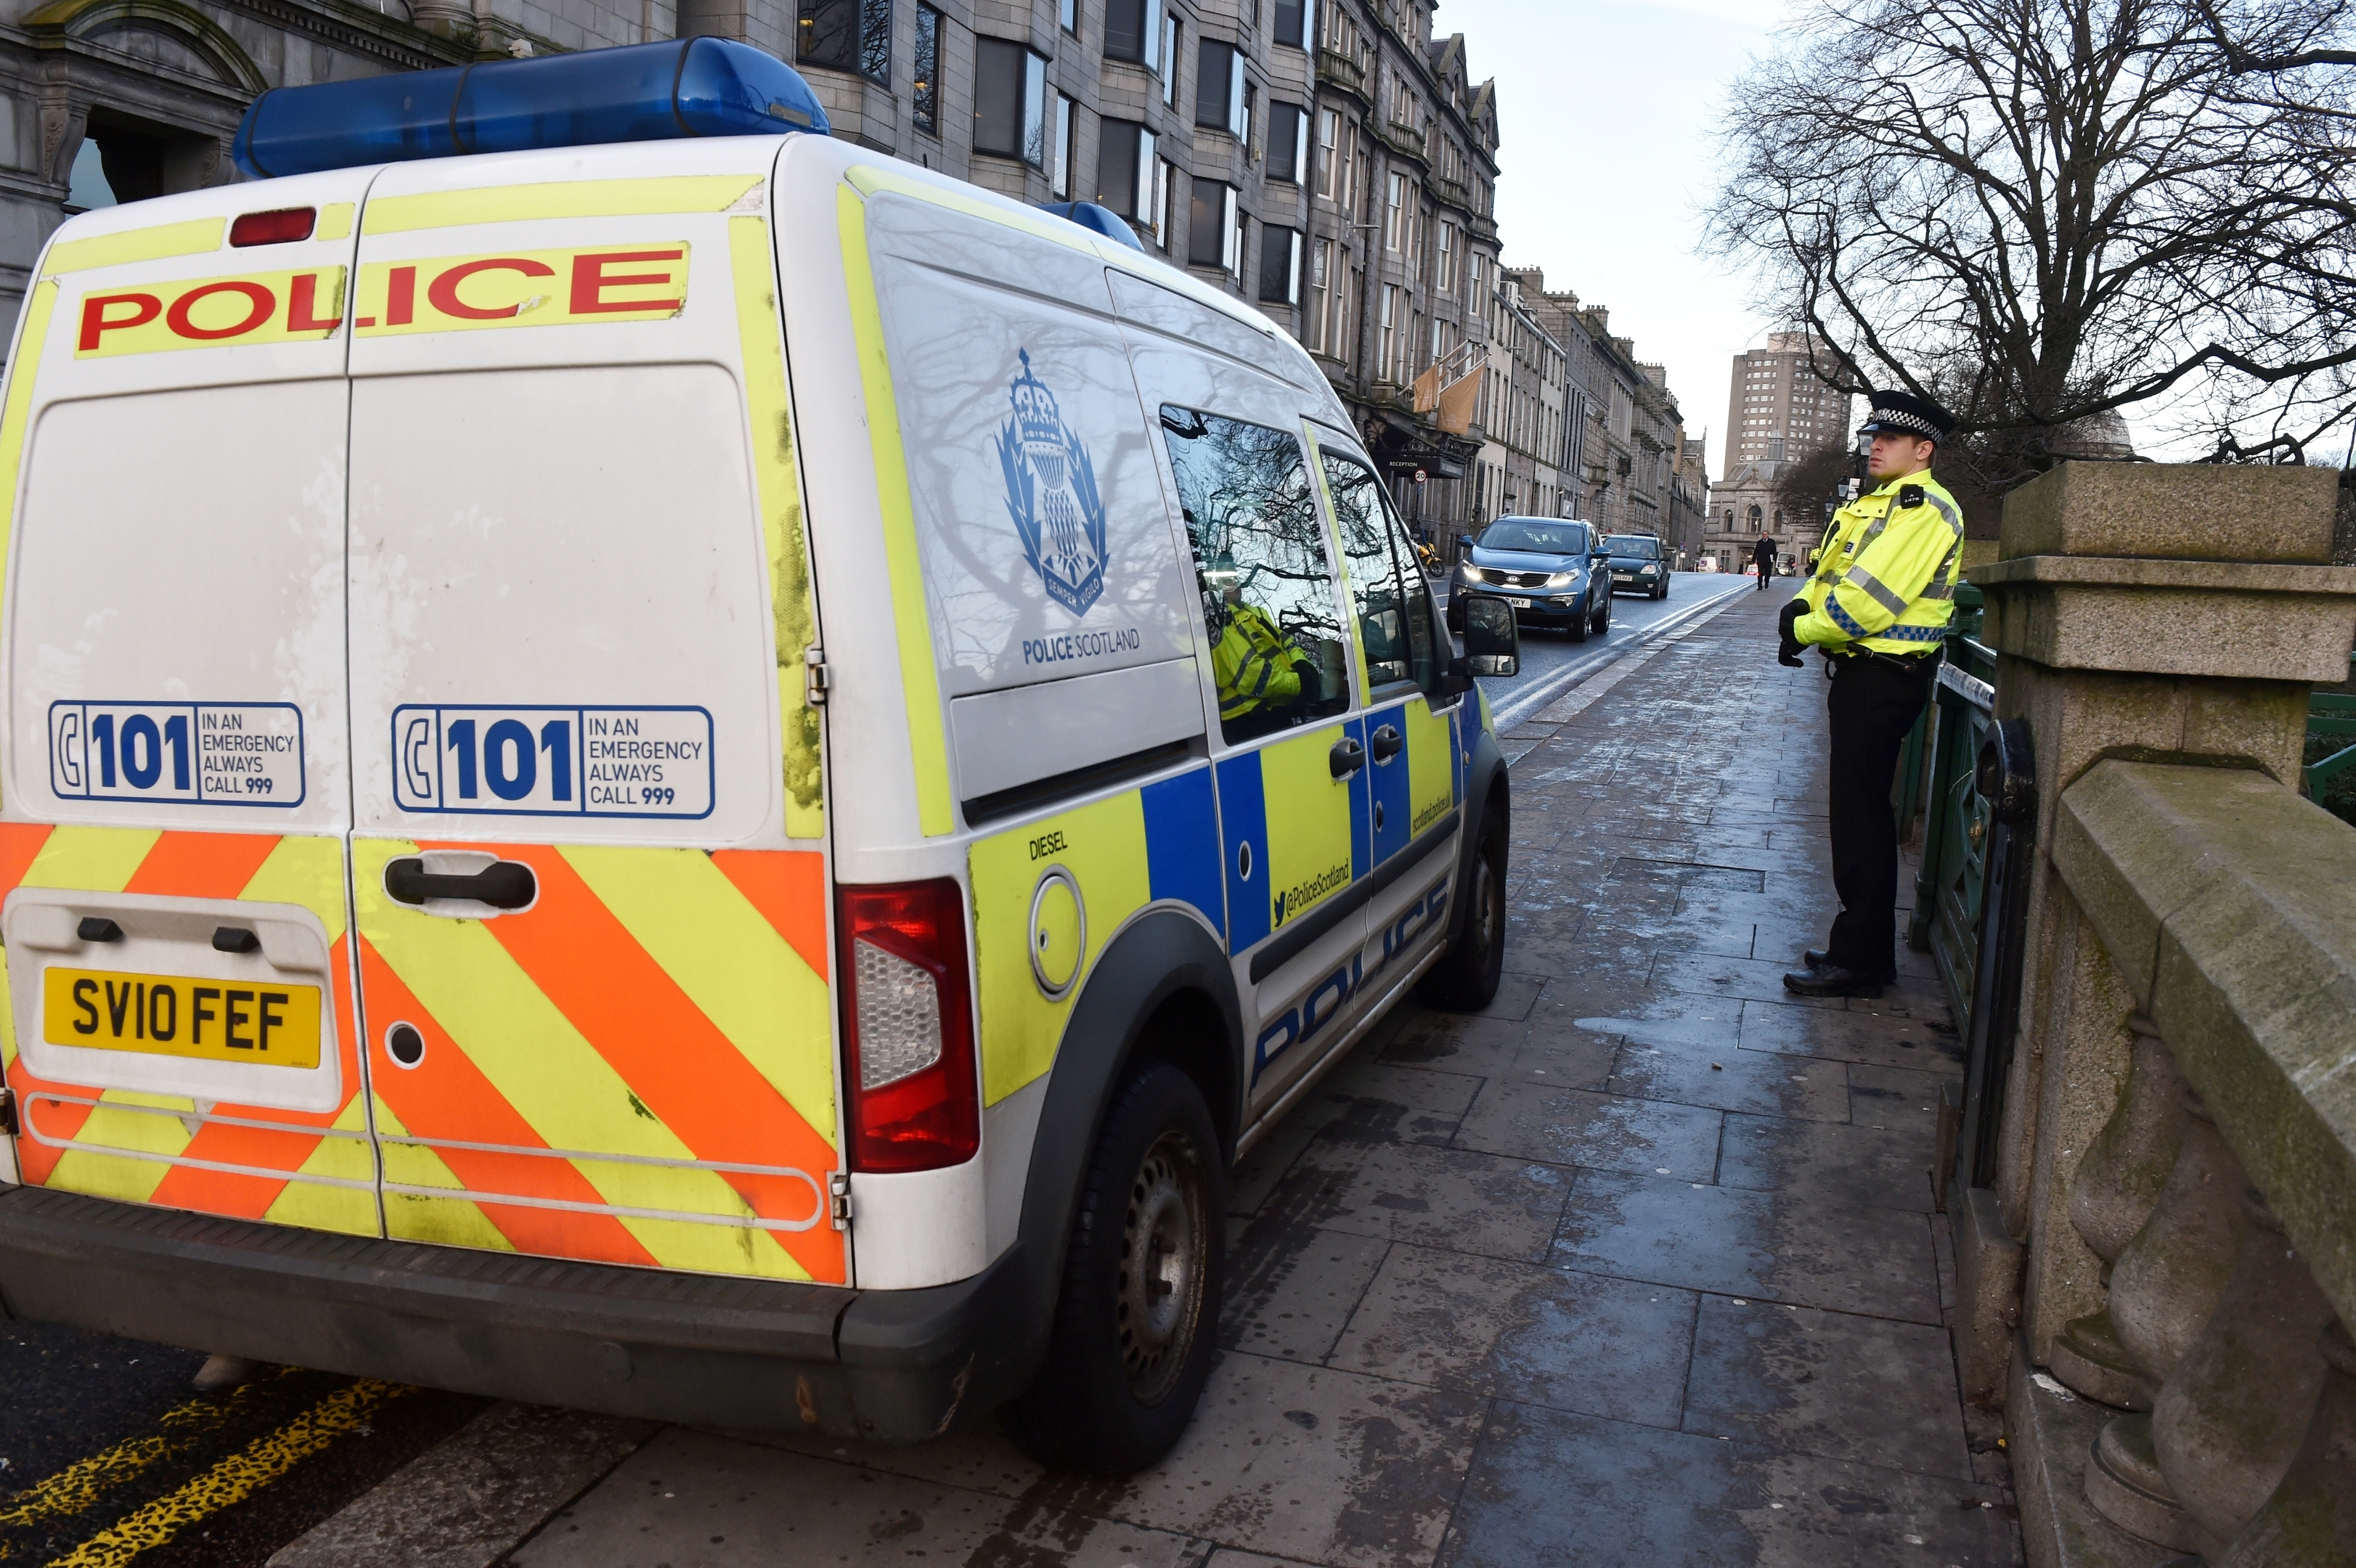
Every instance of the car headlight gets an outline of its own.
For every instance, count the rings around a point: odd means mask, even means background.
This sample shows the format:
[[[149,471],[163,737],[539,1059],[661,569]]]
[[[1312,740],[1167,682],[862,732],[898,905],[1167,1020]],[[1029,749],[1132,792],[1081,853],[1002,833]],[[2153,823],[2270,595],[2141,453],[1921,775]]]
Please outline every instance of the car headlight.
[[[1482,581],[1479,571],[1472,562],[1468,561],[1461,564],[1460,572],[1463,581],[1469,583]]]
[[[1653,562],[1644,564],[1641,569],[1641,574],[1654,574],[1658,572],[1660,569],[1659,563]]]
[[[1580,580],[1580,572],[1575,569],[1570,571],[1557,572],[1547,578],[1546,585],[1551,588],[1558,588],[1571,586]]]

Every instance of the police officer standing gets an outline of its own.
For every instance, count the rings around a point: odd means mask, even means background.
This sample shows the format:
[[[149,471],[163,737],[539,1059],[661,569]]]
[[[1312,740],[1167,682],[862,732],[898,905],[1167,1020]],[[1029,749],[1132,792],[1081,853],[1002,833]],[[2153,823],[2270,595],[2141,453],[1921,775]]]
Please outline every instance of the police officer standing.
[[[1929,471],[1937,444],[1950,435],[1955,421],[1935,403],[1897,392],[1872,399],[1868,469],[1873,489],[1837,511],[1804,590],[1782,613],[1779,663],[1798,667],[1804,647],[1816,647],[1828,662],[1829,822],[1834,884],[1841,905],[1826,950],[1807,952],[1804,970],[1783,976],[1786,989],[1808,997],[1877,997],[1895,977],[1898,853],[1891,796],[1900,749],[1926,702],[1952,612],[1965,536],[1960,507]]]

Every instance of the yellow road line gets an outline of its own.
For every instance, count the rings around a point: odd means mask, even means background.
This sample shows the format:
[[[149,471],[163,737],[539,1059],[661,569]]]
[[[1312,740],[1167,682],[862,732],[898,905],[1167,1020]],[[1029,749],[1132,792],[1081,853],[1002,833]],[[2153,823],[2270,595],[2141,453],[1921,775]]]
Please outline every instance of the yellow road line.
[[[253,1442],[241,1453],[221,1461],[175,1491],[151,1502],[53,1562],[48,1568],[122,1568],[139,1553],[169,1541],[178,1531],[239,1502],[343,1435],[360,1426],[378,1406],[412,1391],[406,1386],[362,1379],[330,1394],[279,1429]]]
[[[190,1446],[198,1436],[230,1422],[266,1383],[258,1381],[240,1385],[225,1399],[196,1399],[170,1409],[156,1419],[160,1431],[142,1435],[81,1459],[11,1498],[0,1513],[0,1527],[25,1526],[45,1519],[79,1514],[92,1507],[105,1492],[135,1477],[155,1462]]]

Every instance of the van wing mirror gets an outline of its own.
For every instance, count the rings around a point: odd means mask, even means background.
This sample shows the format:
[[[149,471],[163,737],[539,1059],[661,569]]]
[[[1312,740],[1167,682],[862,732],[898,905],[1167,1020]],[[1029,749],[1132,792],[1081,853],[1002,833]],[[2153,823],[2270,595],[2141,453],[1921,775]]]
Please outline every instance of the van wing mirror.
[[[1501,599],[1483,596],[1468,599],[1464,613],[1464,651],[1470,675],[1509,677],[1519,674],[1518,629],[1514,609]]]

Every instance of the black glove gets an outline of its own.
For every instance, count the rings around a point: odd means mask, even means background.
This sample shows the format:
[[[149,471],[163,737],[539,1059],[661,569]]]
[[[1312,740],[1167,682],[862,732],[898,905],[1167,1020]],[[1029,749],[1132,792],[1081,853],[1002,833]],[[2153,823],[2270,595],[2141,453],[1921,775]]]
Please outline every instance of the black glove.
[[[1804,601],[1794,599],[1785,605],[1779,618],[1778,625],[1780,641],[1778,654],[1778,665],[1793,667],[1803,667],[1803,645],[1794,634],[1796,623],[1805,612]]]

